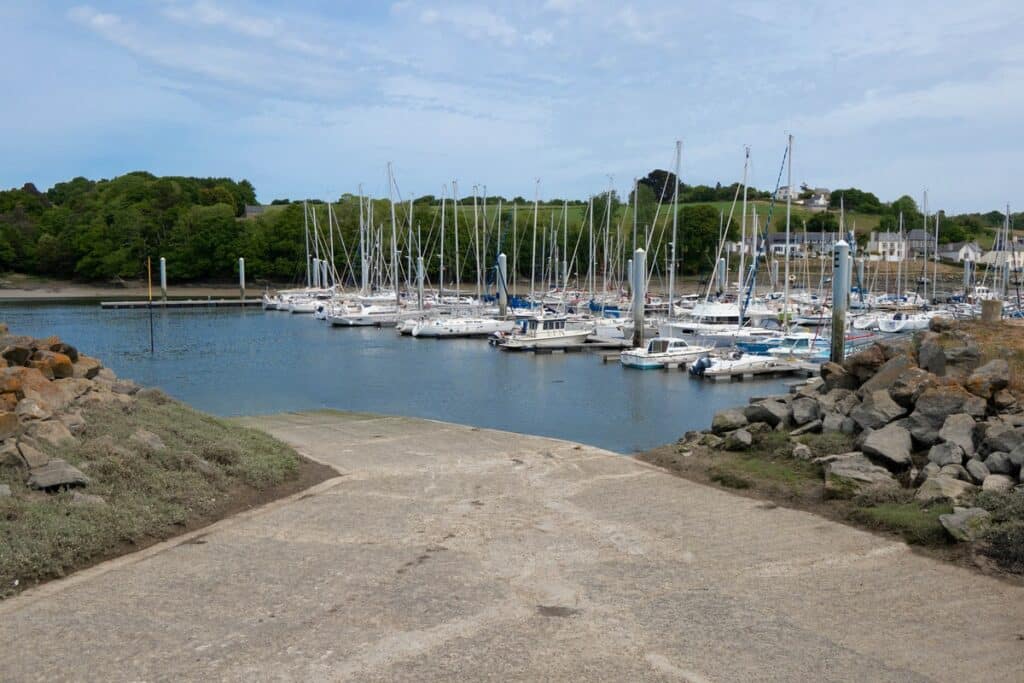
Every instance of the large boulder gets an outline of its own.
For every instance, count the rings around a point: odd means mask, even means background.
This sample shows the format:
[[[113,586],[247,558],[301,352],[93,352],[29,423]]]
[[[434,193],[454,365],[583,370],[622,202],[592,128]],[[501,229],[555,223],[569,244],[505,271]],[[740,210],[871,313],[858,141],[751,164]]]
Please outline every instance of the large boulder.
[[[1009,475],[1014,473],[1016,469],[1013,464],[1008,453],[999,451],[990,453],[983,462],[991,474],[1004,474]]]
[[[16,413],[8,411],[0,411],[0,440],[6,439],[19,434],[22,428],[21,424]]]
[[[928,460],[941,467],[952,464],[961,465],[964,457],[964,451],[959,445],[949,442],[943,442],[931,447],[928,456]]]
[[[720,411],[714,415],[711,428],[714,433],[720,435],[746,426],[748,422],[742,410],[733,408]]]
[[[33,420],[44,420],[49,418],[53,415],[52,411],[42,405],[34,399],[30,398],[25,398],[18,402],[15,411],[19,418],[24,421]]]
[[[849,389],[835,388],[818,397],[819,406],[822,413],[837,413],[848,416],[852,409],[859,404],[859,400],[855,392]]]
[[[46,420],[33,423],[28,427],[27,434],[38,441],[45,442],[55,446],[59,445],[66,441],[73,441],[74,437],[69,429],[62,421],[56,420]]]
[[[31,359],[33,352],[31,345],[26,343],[8,343],[0,351],[0,356],[11,366],[21,366],[27,363]]]
[[[938,333],[929,331],[921,335],[918,348],[918,366],[940,376],[948,376],[962,381],[979,366],[980,352],[977,343],[969,336],[957,331],[942,332]]]
[[[888,387],[891,396],[898,403],[908,408],[912,408],[922,393],[935,384],[936,377],[927,371],[917,367],[909,367],[896,378]]]
[[[21,384],[24,397],[34,399],[41,405],[53,412],[61,411],[70,401],[65,395],[60,386],[46,377],[39,369],[27,367],[14,367],[3,370],[4,373],[17,377]]]
[[[973,417],[965,413],[957,413],[947,417],[938,433],[939,439],[955,444],[961,448],[967,457],[973,456],[975,452],[974,435],[976,423]]]
[[[826,393],[834,389],[854,390],[858,387],[859,383],[857,379],[853,376],[841,365],[835,362],[827,361],[821,365],[821,376],[823,380],[823,388]]]
[[[42,370],[47,376],[52,375],[53,378],[58,379],[72,377],[74,371],[71,359],[65,354],[47,350],[36,350],[32,357],[32,362],[40,364],[35,366]]]
[[[982,461],[976,458],[971,458],[966,463],[965,468],[968,472],[973,482],[981,485],[990,474],[989,470]]]
[[[896,424],[889,424],[882,428],[868,433],[861,446],[862,451],[871,458],[879,462],[891,470],[903,470],[911,466],[911,436],[908,430]]]
[[[861,385],[859,392],[863,398],[874,392],[880,390],[886,390],[912,366],[911,360],[905,355],[900,355],[887,360],[878,368],[876,372]]]
[[[773,428],[781,424],[786,427],[791,421],[791,412],[789,406],[780,401],[772,400],[765,400],[753,404],[746,407],[743,412],[747,420],[752,423],[759,422],[763,422],[768,424]]]
[[[948,499],[955,503],[975,491],[977,487],[967,482],[940,474],[925,480],[915,493],[915,499],[924,502],[928,502],[941,499]]]
[[[965,468],[959,464],[948,464],[941,467],[939,473],[940,475],[947,476],[964,481],[969,483],[973,483],[973,479]]]
[[[738,429],[726,434],[723,446],[726,450],[735,451],[740,451],[748,449],[753,445],[753,437],[750,432],[745,429]]]
[[[939,441],[939,430],[932,420],[916,411],[898,423],[909,431],[915,444],[922,448],[927,448],[933,445]]]
[[[964,382],[964,387],[970,392],[987,400],[991,398],[994,393],[1007,387],[1009,382],[1009,366],[1007,361],[1003,359],[995,359],[979,367],[970,374]]]
[[[969,508],[955,507],[953,513],[940,515],[939,522],[955,540],[963,542],[973,541],[981,537],[988,529],[991,519],[990,513],[982,508],[973,507]]]
[[[1024,467],[1024,446],[1020,446],[1008,453],[1008,458],[1015,467],[1019,468]]]
[[[880,389],[867,395],[861,404],[852,409],[849,416],[863,429],[878,429],[882,427],[905,414],[906,410],[891,398],[888,391]]]
[[[927,417],[936,428],[941,428],[948,416],[960,413],[965,413],[975,417],[984,417],[987,406],[986,401],[968,392],[956,384],[943,384],[926,389],[917,400],[915,412]]]
[[[1005,423],[989,424],[984,428],[984,435],[983,442],[984,452],[991,452],[998,451],[1011,452],[1024,444],[1024,433],[1019,429]]]
[[[1015,410],[1019,407],[1019,403],[1016,397],[1010,390],[1004,388],[994,393],[991,400],[994,407],[1000,411],[1011,411]]]
[[[804,425],[813,421],[819,419],[821,413],[819,403],[815,398],[806,397],[802,397],[794,400],[792,404],[792,416],[793,422],[797,425]]]
[[[982,484],[982,490],[990,492],[996,492],[1001,493],[1010,491],[1015,486],[1017,482],[1016,478],[1003,474],[992,474],[986,478]]]
[[[876,373],[886,361],[884,350],[876,344],[872,345],[847,357],[843,364],[846,371],[861,383],[865,382],[875,375]]]
[[[79,470],[62,459],[52,459],[44,465],[31,470],[27,483],[29,487],[43,490],[59,488],[66,488],[87,485],[90,479]]]
[[[837,456],[825,465],[824,473],[825,479],[825,497],[844,498],[870,490],[895,490],[899,488],[897,480],[887,469],[874,464],[860,452],[853,452]]]
[[[41,450],[32,442],[23,439],[18,441],[16,447],[23,461],[28,468],[32,469],[43,466],[49,462],[51,458]]]
[[[73,378],[92,379],[96,378],[103,367],[102,363],[97,359],[82,355],[80,355],[77,360],[73,362]]]

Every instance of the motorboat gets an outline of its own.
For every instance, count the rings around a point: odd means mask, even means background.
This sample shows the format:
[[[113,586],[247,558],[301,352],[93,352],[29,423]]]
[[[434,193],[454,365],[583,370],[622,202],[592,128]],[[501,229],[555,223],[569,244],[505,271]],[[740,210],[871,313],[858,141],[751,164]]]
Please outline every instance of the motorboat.
[[[693,345],[681,338],[665,337],[657,337],[651,339],[646,348],[635,348],[622,351],[620,355],[620,361],[623,366],[642,369],[660,368],[670,365],[693,361],[710,352],[713,348]]]
[[[740,376],[779,372],[791,370],[796,366],[796,361],[782,358],[771,355],[757,354],[746,354],[741,351],[735,351],[723,357],[703,356],[690,365],[688,372],[695,377],[706,377],[711,378]]]
[[[518,350],[549,347],[561,347],[583,345],[592,331],[589,329],[571,330],[566,328],[566,316],[550,316],[544,315],[518,321],[511,333],[498,333],[496,342],[499,347],[510,350]]]
[[[327,320],[334,326],[396,326],[401,313],[396,305],[377,305],[356,303],[344,306],[328,314]]]
[[[417,321],[411,330],[410,334],[415,337],[431,337],[435,338],[452,337],[471,337],[488,336],[498,333],[507,333],[512,332],[516,325],[516,320],[504,320],[481,317],[461,317],[451,316]]]

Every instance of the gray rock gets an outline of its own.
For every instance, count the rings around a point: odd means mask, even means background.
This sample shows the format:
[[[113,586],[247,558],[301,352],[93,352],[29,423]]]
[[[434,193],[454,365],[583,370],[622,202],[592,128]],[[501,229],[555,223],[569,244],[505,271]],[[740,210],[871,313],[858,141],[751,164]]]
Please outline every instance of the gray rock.
[[[44,465],[31,470],[27,483],[30,487],[38,489],[49,489],[63,487],[81,486],[89,483],[89,479],[80,470],[61,459],[53,459]]]
[[[875,344],[848,356],[842,366],[861,383],[865,382],[875,375],[887,360],[883,349]]]
[[[921,472],[924,478],[935,476],[939,474],[941,470],[939,466],[934,463],[928,462],[923,468]]]
[[[894,424],[889,424],[881,429],[873,431],[866,437],[861,447],[865,454],[877,460],[890,469],[899,470],[905,469],[911,465],[911,437],[909,432],[901,426]]]
[[[910,410],[924,391],[934,385],[936,379],[934,375],[920,368],[910,367],[903,372],[888,388],[891,396],[895,401]]]
[[[982,490],[992,492],[1006,492],[1013,488],[1017,482],[1016,478],[1003,474],[992,474],[986,478],[982,484]]]
[[[1018,406],[1018,401],[1011,391],[1007,389],[1003,389],[994,393],[991,400],[993,405],[1000,411],[1008,411],[1016,409]]]
[[[12,492],[10,486],[7,484],[0,484],[0,498],[12,497]]]
[[[922,447],[930,447],[939,441],[939,431],[938,426],[933,423],[931,419],[916,411],[907,418],[901,421],[900,424],[909,431],[915,443]]]
[[[822,422],[822,430],[825,432],[837,432],[842,431],[843,421],[849,419],[838,413],[829,413],[824,415]]]
[[[975,484],[982,484],[986,478],[990,475],[990,472],[983,462],[976,458],[972,458],[967,461],[965,467]]]
[[[957,413],[947,417],[938,433],[939,438],[947,442],[953,443],[959,446],[967,457],[973,456],[975,452],[974,436],[975,426],[975,421],[973,417],[965,413]]]
[[[929,461],[941,467],[952,464],[961,465],[964,457],[964,451],[959,445],[949,442],[944,442],[934,445],[930,450],[928,456]]]
[[[140,387],[130,380],[122,380],[113,383],[111,389],[115,394],[134,395],[140,390]]]
[[[795,458],[802,460],[810,460],[813,456],[813,452],[810,447],[802,443],[798,443],[793,446],[792,455]]]
[[[1003,474],[1008,475],[1014,473],[1015,469],[1007,453],[998,451],[989,454],[983,462],[991,474]]]
[[[845,417],[841,426],[841,432],[848,435],[851,435],[855,433],[857,429],[857,425],[853,419],[848,417]]]
[[[735,451],[745,450],[751,447],[753,443],[753,436],[745,429],[738,429],[726,435],[723,446],[726,450]]]
[[[981,537],[988,528],[990,521],[990,513],[984,509],[975,507],[969,508],[955,507],[953,513],[940,515],[938,520],[946,530],[956,541],[969,542]]]
[[[713,418],[711,428],[714,433],[719,434],[723,434],[746,426],[748,422],[742,410],[733,408],[716,412]]]
[[[1007,361],[1003,359],[995,359],[975,369],[964,382],[964,387],[972,393],[987,400],[992,397],[994,393],[1006,388],[1009,382],[1009,366]]]
[[[773,431],[773,428],[767,424],[762,422],[755,422],[744,427],[742,427],[752,435],[761,434]]]
[[[74,441],[74,437],[66,425],[62,422],[58,420],[46,420],[31,424],[27,430],[27,434],[38,441],[46,442],[52,445],[57,446],[68,440]]]
[[[966,482],[973,483],[971,477],[966,469],[961,464],[948,464],[941,467],[939,474],[942,476],[949,476]]]
[[[905,409],[894,401],[886,390],[878,390],[867,395],[861,404],[852,409],[849,416],[863,429],[878,429],[882,427],[905,414]]]
[[[763,422],[775,428],[778,424],[788,425],[790,422],[790,408],[782,402],[771,400],[759,402],[748,406],[744,410],[744,415],[749,422]]]
[[[18,402],[15,411],[20,420],[43,420],[52,417],[52,411],[33,398],[24,398]]]
[[[129,440],[146,448],[152,451],[160,451],[165,449],[166,445],[158,435],[142,428],[138,428],[129,438]]]
[[[924,502],[928,502],[940,499],[948,499],[956,503],[962,498],[975,491],[977,487],[961,480],[939,474],[924,481],[915,494],[915,499]]]
[[[1009,453],[1008,456],[1013,465],[1019,468],[1024,466],[1024,445],[1023,445],[1016,448]]]
[[[806,397],[795,399],[792,403],[792,418],[794,423],[799,426],[817,420],[820,416],[820,407],[817,399]]]
[[[723,438],[708,432],[701,439],[700,443],[706,447],[713,449],[717,449],[723,446],[724,440]]]
[[[822,364],[821,371],[821,376],[823,380],[823,386],[827,392],[835,389],[852,390],[856,389],[859,384],[858,380],[847,371],[842,365],[830,361]]]
[[[17,444],[17,448],[24,462],[29,469],[43,466],[50,461],[50,457],[34,445],[34,444],[24,440],[20,440]]]
[[[960,413],[966,413],[977,418],[983,418],[986,412],[987,404],[985,400],[971,394],[957,385],[950,386],[936,386],[925,390],[917,400],[915,412],[927,417],[936,428],[941,428],[948,416]]]
[[[836,456],[825,464],[825,493],[827,497],[845,498],[869,490],[895,490],[899,488],[898,482],[888,470],[873,463],[861,453],[853,452]]]
[[[1019,447],[1024,446],[1024,435],[1017,429],[1008,424],[997,424],[989,425],[985,430],[983,444],[988,452],[998,451],[1011,452]]]
[[[860,402],[857,396],[853,391],[842,388],[834,388],[818,398],[820,412],[824,414],[835,412],[846,415]]]
[[[791,436],[798,436],[809,433],[817,433],[822,431],[822,419],[817,419],[807,423],[791,432]]]
[[[977,344],[970,336],[954,331],[941,333],[927,332],[921,335],[918,350],[918,363],[922,368],[939,376],[950,376],[959,379],[965,378],[979,366],[980,352]]]
[[[74,411],[60,414],[58,418],[69,430],[71,434],[76,436],[82,434],[86,427],[85,420],[80,411]]]
[[[907,355],[898,355],[884,362],[873,375],[862,384],[858,392],[862,397],[866,397],[875,391],[882,390],[888,391],[889,387],[906,371],[911,368],[911,362]]]

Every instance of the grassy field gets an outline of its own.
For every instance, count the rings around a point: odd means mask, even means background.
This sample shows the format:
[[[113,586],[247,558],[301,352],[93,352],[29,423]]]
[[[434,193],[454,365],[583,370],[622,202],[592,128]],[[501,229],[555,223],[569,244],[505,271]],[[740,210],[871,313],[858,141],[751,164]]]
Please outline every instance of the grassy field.
[[[0,499],[0,597],[8,596],[35,584],[204,525],[233,512],[297,491],[333,475],[333,471],[302,459],[293,449],[265,434],[216,419],[154,392],[138,399],[128,413],[118,403],[82,410],[88,427],[77,442],[44,447],[50,457],[61,457],[84,472],[92,480],[82,493],[101,496],[105,503],[84,503],[71,492],[52,494],[26,489],[24,469],[8,464],[0,467],[0,483],[9,484],[14,495]],[[133,443],[129,437],[140,427],[158,435],[167,447],[154,451]]]

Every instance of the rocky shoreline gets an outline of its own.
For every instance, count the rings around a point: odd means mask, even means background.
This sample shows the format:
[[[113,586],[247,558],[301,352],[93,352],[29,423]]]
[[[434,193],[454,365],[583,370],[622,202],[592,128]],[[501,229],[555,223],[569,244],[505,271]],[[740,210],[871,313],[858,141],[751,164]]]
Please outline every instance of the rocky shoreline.
[[[1011,385],[1012,368],[1006,357],[986,358],[974,337],[958,325],[936,320],[930,329],[908,340],[879,342],[839,363],[823,363],[820,375],[795,388],[791,394],[753,399],[749,405],[718,412],[709,431],[688,433],[676,447],[677,454],[687,458],[696,449],[713,454],[761,452],[769,434],[773,435],[771,458],[778,454],[820,469],[820,496],[822,500],[898,501],[924,509],[941,504],[953,505],[951,511],[937,516],[949,542],[976,543],[990,550],[993,543],[1024,545],[1024,471],[1024,407]],[[1024,549],[996,549],[1005,570],[1024,572]],[[811,440],[846,445],[842,451],[821,453],[810,446]]]

